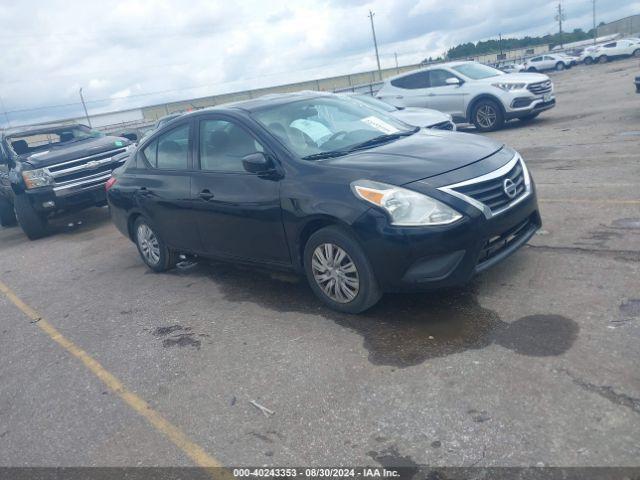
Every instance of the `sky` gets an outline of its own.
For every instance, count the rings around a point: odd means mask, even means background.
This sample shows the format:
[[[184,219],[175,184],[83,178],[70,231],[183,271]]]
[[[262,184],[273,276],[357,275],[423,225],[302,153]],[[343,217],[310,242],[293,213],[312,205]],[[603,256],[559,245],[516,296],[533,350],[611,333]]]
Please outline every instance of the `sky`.
[[[78,92],[81,87],[90,113],[98,113],[350,73],[376,69],[368,12],[373,10],[382,68],[395,66],[395,52],[400,64],[416,63],[427,57],[441,55],[449,48],[463,42],[510,36],[538,35],[558,31],[554,18],[557,0],[459,0],[451,3],[438,0],[300,0],[293,1],[223,0],[0,0],[0,49],[3,66],[0,70],[0,126],[29,123],[82,116]],[[562,0],[566,15],[564,30],[589,29],[592,24],[592,0]],[[597,23],[640,13],[640,0],[597,0]]]

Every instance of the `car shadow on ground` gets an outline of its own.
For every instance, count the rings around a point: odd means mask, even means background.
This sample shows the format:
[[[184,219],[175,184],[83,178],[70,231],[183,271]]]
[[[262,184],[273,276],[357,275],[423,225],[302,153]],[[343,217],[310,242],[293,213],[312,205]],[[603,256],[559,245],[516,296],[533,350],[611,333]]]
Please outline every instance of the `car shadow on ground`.
[[[363,344],[369,353],[368,359],[372,364],[405,367],[421,364],[426,360],[490,346],[496,344],[522,355],[541,357],[561,355],[571,348],[578,335],[579,325],[569,318],[547,312],[534,314],[507,322],[502,320],[495,312],[479,305],[475,291],[478,285],[474,283],[466,287],[419,294],[387,294],[372,309],[359,315],[341,314],[324,307],[314,295],[304,279],[290,274],[283,274],[219,263],[204,262],[185,270],[176,270],[173,274],[207,278],[212,281],[229,302],[250,302],[272,311],[320,315],[363,336]]]

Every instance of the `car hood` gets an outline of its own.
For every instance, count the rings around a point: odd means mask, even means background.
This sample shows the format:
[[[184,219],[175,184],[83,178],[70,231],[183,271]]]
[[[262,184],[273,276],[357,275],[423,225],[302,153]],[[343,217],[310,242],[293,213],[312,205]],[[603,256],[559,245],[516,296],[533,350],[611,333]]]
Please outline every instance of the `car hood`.
[[[373,148],[330,159],[320,160],[323,166],[342,170],[342,178],[348,177],[352,180],[362,178],[400,185],[442,174],[455,170],[479,161],[492,155],[503,148],[503,144],[478,135],[440,130],[421,130],[413,135]]]
[[[67,161],[98,154],[112,150],[121,150],[132,143],[127,139],[109,136],[100,137],[92,138],[62,146],[55,147],[48,150],[44,150],[33,154],[22,157],[21,161],[35,168],[41,168],[46,167]]]
[[[423,108],[413,108],[409,107],[391,113],[392,116],[410,125],[421,127],[429,127],[439,123],[445,122],[452,119],[449,115],[436,110]]]
[[[517,72],[512,73],[507,73],[503,75],[496,76],[478,80],[478,82],[487,83],[485,84],[502,83],[510,82],[513,83],[534,83],[541,82],[549,80],[548,76],[544,74],[535,73]]]

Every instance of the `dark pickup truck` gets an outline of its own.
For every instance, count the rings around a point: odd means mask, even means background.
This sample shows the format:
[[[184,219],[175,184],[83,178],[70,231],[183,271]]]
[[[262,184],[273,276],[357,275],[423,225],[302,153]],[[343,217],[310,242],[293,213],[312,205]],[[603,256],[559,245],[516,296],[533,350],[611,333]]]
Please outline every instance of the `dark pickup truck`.
[[[46,235],[48,218],[61,212],[106,205],[105,184],[114,169],[119,167],[124,163],[133,144],[129,139],[109,136],[79,124],[67,124],[11,128],[0,132],[0,225],[5,226],[19,224],[29,239],[35,239]]]

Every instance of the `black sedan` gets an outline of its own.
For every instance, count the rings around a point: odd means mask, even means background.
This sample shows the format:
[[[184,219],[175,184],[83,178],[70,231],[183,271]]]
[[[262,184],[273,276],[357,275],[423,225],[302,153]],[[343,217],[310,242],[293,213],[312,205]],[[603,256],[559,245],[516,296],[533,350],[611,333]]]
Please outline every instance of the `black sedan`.
[[[383,292],[430,289],[461,284],[514,252],[526,242],[541,225],[533,182],[522,158],[510,148],[478,135],[413,128],[379,111],[332,94],[304,93],[277,95],[185,114],[147,138],[107,185],[112,218],[122,233],[136,243],[144,263],[157,272],[173,268],[180,253],[304,272],[314,292],[324,303],[341,312],[359,313],[376,304]]]

